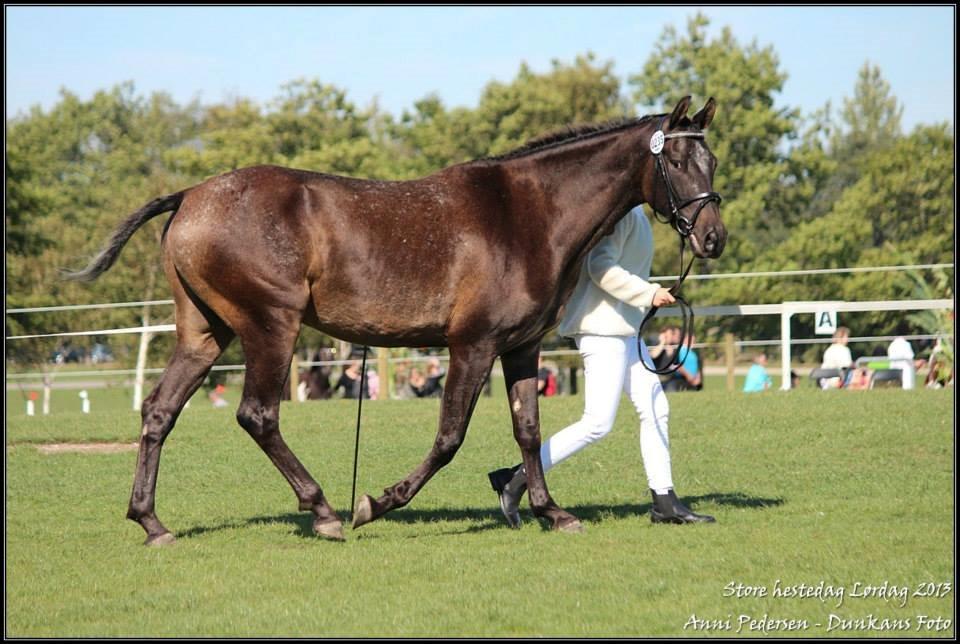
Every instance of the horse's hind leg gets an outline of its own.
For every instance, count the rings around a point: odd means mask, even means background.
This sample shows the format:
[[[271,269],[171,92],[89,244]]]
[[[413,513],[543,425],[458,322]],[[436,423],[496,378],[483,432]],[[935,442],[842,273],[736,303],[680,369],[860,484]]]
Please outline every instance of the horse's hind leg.
[[[560,508],[552,499],[547,489],[540,457],[541,442],[537,383],[539,343],[521,348],[501,356],[512,417],[515,438],[521,450],[527,483],[528,494],[532,510],[536,516],[543,517],[551,521],[553,529],[569,532],[582,532],[582,526],[576,517]]]
[[[127,514],[128,518],[140,524],[147,533],[145,545],[161,545],[173,542],[175,537],[158,520],[154,509],[156,488],[161,450],[184,405],[203,382],[213,363],[233,338],[233,333],[210,312],[201,310],[202,304],[194,304],[178,284],[174,282],[173,286],[177,307],[177,345],[159,382],[141,406],[142,428],[136,472]]]
[[[245,354],[247,367],[242,400],[237,412],[238,422],[263,450],[292,487],[299,501],[299,510],[311,510],[314,515],[313,529],[316,534],[334,540],[343,540],[342,521],[326,500],[321,488],[285,443],[279,431],[279,411],[282,388],[287,377],[300,324],[300,315],[290,310],[272,310],[258,313],[256,320],[244,325],[239,331]]]
[[[384,495],[376,500],[364,494],[357,504],[353,519],[354,528],[369,522],[393,509],[405,506],[437,471],[450,462],[463,441],[469,421],[481,390],[495,358],[494,351],[481,347],[450,347],[450,365],[443,397],[438,433],[434,445],[421,465],[404,479],[384,491]]]

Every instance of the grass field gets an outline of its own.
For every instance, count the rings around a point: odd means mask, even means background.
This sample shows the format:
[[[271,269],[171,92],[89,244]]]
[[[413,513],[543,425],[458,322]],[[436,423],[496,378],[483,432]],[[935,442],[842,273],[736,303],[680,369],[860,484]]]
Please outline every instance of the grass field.
[[[635,417],[625,400],[611,436],[552,471],[548,479],[554,499],[585,521],[583,535],[553,534],[524,511],[524,528],[514,532],[505,527],[484,473],[519,460],[503,395],[481,400],[460,454],[407,506],[332,543],[311,536],[309,513],[297,513],[293,492],[228,411],[195,404],[185,411],[164,450],[158,492],[158,514],[179,540],[171,548],[144,548],[142,529],[124,519],[136,454],[40,453],[41,442],[136,441],[140,422],[133,411],[6,417],[6,636],[11,637],[289,636],[293,637],[458,636],[924,636],[953,637],[955,607],[953,390],[822,392],[811,390],[729,395],[719,387],[670,397],[672,455],[678,492],[694,509],[717,516],[718,524],[703,526],[658,526],[649,521],[650,500],[639,455]],[[419,464],[435,437],[438,400],[365,403],[358,492],[377,494]],[[355,407],[346,400],[283,405],[283,434],[345,519],[349,512]],[[560,397],[542,401],[543,430],[549,435],[580,416],[582,398]]]

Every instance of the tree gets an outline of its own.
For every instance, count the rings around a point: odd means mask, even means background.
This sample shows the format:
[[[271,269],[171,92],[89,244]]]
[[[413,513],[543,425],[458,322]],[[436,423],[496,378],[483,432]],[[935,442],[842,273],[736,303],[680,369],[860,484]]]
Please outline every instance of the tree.
[[[686,35],[681,35],[671,26],[666,27],[641,73],[629,77],[634,99],[656,111],[668,111],[683,95],[693,95],[693,105],[701,105],[711,96],[717,100],[718,110],[708,135],[709,146],[719,161],[714,188],[723,195],[723,219],[731,232],[724,255],[711,265],[718,270],[735,270],[750,263],[762,248],[781,232],[778,222],[780,214],[767,208],[767,200],[786,170],[779,148],[785,138],[796,137],[797,109],[774,109],[774,95],[781,90],[787,75],[778,69],[779,60],[771,47],[760,48],[755,42],[745,47],[739,44],[729,28],[724,28],[719,38],[710,41],[705,33],[710,21],[700,13],[688,20]],[[656,235],[655,272],[673,272],[675,240],[670,232],[659,226]]]
[[[551,69],[543,74],[534,73],[526,63],[522,63],[515,79],[509,83],[491,82],[485,87],[476,110],[477,130],[473,133],[483,144],[487,154],[494,155],[504,153],[548,132],[570,124],[597,122],[629,115],[631,110],[620,95],[620,81],[612,71],[613,62],[609,61],[600,66],[595,65],[595,55],[590,53],[577,57],[571,66],[556,59],[551,61]]]
[[[912,134],[887,147],[876,149],[861,160],[864,171],[858,181],[844,191],[827,214],[796,226],[789,238],[759,254],[753,266],[754,270],[781,270],[951,262],[953,251],[954,140],[946,125],[920,127]],[[828,275],[799,280],[731,280],[716,288],[730,301],[750,302],[756,292],[776,292],[776,300],[877,300],[914,298],[914,284],[898,273],[865,273],[850,275]],[[877,335],[906,332],[903,314],[895,312],[858,314],[857,321],[864,334]],[[776,332],[773,320],[740,321],[739,328],[744,334],[770,338]]]
[[[144,287],[159,270],[159,235],[163,223],[154,222],[132,240],[115,268],[100,281],[82,285],[61,280],[60,269],[81,266],[97,249],[121,218],[156,195],[172,192],[196,181],[183,177],[164,164],[167,150],[196,135],[195,105],[180,109],[166,94],[156,94],[148,98],[137,97],[130,83],[97,93],[87,102],[64,90],[61,101],[47,113],[35,108],[27,116],[8,122],[8,159],[14,199],[7,219],[17,229],[45,239],[50,243],[22,243],[7,254],[8,304],[12,307],[144,299]],[[132,326],[139,322],[136,311],[118,309],[8,318],[8,325],[20,325],[23,331],[33,333],[55,332],[65,327],[90,327]],[[43,353],[48,355],[56,340],[45,340]],[[162,279],[156,297],[169,296]]]
[[[404,178],[414,178],[426,175],[453,164],[468,161],[485,155],[488,149],[474,137],[476,116],[475,111],[465,108],[447,109],[437,95],[429,95],[414,103],[413,112],[404,111],[399,123],[394,126],[392,135],[400,147],[397,152],[404,157]]]
[[[896,97],[892,95],[889,83],[883,78],[880,68],[866,62],[859,71],[853,97],[844,99],[840,127],[836,128],[832,138],[833,153],[840,161],[850,161],[867,152],[892,145],[901,135],[901,120],[903,109]]]

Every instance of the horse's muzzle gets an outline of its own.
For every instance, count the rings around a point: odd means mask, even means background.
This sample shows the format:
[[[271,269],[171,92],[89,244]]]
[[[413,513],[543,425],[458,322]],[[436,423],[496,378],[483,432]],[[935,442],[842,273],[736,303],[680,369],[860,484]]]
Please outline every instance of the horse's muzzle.
[[[691,248],[698,257],[714,259],[720,257],[724,249],[727,235],[725,228],[721,224],[720,226],[710,227],[702,237],[697,231],[693,232],[689,237]]]

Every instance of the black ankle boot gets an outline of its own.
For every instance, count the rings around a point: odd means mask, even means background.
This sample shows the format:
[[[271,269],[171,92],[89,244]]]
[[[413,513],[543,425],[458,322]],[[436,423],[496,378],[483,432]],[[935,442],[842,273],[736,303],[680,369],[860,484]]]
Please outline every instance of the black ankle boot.
[[[520,527],[521,523],[519,512],[519,503],[526,489],[526,480],[525,471],[521,464],[511,468],[505,468],[488,473],[488,477],[494,491],[498,494],[501,510],[510,527],[515,529]]]
[[[716,522],[713,516],[696,514],[680,502],[672,488],[664,495],[658,495],[652,489],[653,505],[651,512],[651,519],[653,523],[668,523],[679,524],[709,522]]]

